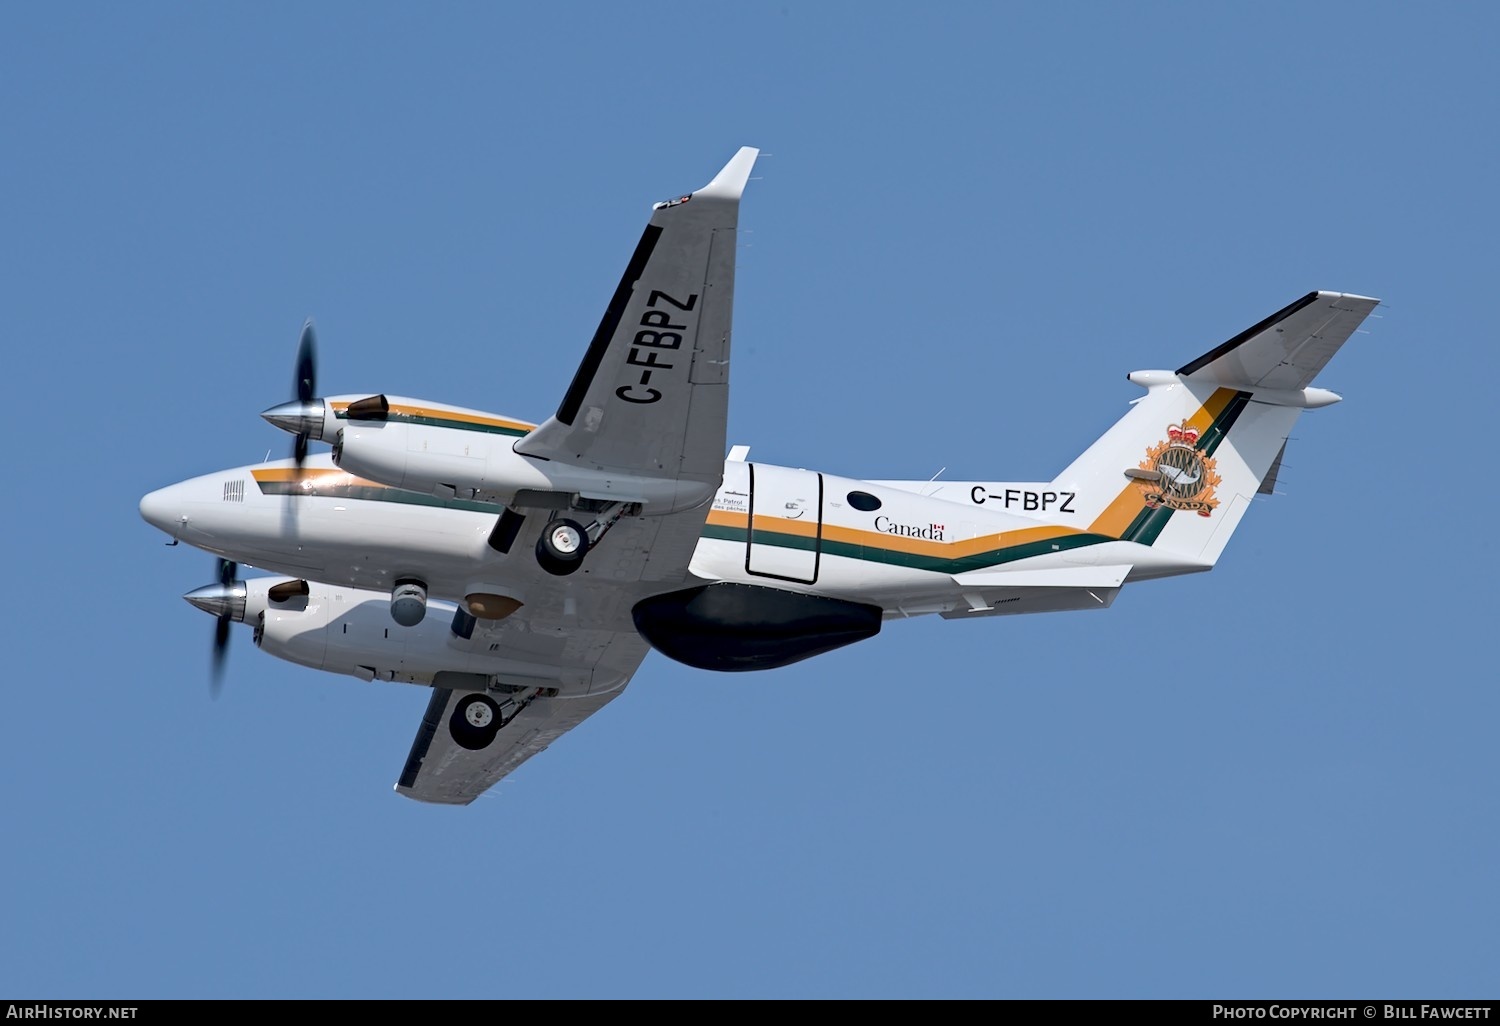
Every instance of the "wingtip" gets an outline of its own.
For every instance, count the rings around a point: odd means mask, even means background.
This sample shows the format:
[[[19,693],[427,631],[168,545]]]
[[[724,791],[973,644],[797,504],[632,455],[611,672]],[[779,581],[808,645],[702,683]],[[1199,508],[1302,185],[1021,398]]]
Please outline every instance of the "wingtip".
[[[760,151],[757,147],[742,146],[710,183],[695,193],[694,198],[702,197],[736,199],[742,195]]]
[[[1378,298],[1356,294],[1325,290],[1321,290],[1317,295],[1326,300],[1343,301],[1354,303],[1366,303],[1374,305],[1380,305],[1382,300]]]

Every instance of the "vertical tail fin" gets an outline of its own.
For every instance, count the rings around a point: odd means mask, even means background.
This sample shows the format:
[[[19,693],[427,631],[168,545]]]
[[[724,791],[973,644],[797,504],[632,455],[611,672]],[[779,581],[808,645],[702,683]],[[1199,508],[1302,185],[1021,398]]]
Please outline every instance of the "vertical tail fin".
[[[1380,301],[1370,298],[1330,292],[1313,292],[1175,371],[1139,371],[1128,376],[1149,391],[1130,411],[1054,480],[1056,485],[1079,496],[1079,511],[1090,533],[1151,546],[1207,568],[1216,562],[1256,493],[1269,490],[1292,428],[1303,410],[1339,402],[1337,394],[1309,384]]]

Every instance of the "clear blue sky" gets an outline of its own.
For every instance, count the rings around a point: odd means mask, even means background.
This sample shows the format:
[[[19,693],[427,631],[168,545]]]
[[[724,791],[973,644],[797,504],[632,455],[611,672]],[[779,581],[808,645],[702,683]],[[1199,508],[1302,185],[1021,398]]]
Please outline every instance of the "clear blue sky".
[[[1494,5],[1374,3],[79,4],[0,7],[0,314],[13,408],[6,517],[6,685],[0,691],[0,997],[982,998],[1033,997],[1493,998],[1500,992],[1494,539],[1478,525],[1496,505],[1492,402],[1500,15]],[[324,391],[384,390],[542,420],[564,390],[654,201],[703,185],[741,144],[764,149],[743,206],[730,437],[758,458],[855,476],[1049,479],[1140,395],[1126,372],[1181,364],[1314,288],[1374,295],[1387,302],[1318,379],[1347,400],[1300,420],[1276,497],[1258,502],[1212,574],[1128,588],[1107,613],[891,624],[877,639],[775,672],[715,676],[651,656],[623,697],[467,809],[422,806],[391,791],[427,701],[421,689],[328,676],[272,660],[237,628],[222,699],[209,699],[210,620],[178,596],[213,579],[212,557],[165,541],[136,514],[140,494],[179,479],[289,451],[259,412],[288,397],[299,325],[318,319]]]

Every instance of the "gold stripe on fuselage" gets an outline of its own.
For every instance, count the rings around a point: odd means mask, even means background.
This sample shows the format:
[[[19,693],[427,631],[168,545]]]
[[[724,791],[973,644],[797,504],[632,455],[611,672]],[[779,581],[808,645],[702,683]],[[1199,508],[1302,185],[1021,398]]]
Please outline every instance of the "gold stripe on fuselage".
[[[1144,492],[1128,482],[1120,493],[1085,530],[1053,523],[964,539],[941,541],[908,537],[867,529],[853,528],[825,523],[822,527],[822,538],[828,541],[859,545],[888,551],[952,559],[1059,538],[1087,534],[1119,539],[1144,507]],[[1237,394],[1234,389],[1219,388],[1186,422],[1204,435]],[[794,520],[757,514],[756,523],[768,522],[765,529],[788,535],[810,538],[818,535],[815,521]],[[706,521],[711,526],[746,529],[750,524],[744,512],[713,510]]]

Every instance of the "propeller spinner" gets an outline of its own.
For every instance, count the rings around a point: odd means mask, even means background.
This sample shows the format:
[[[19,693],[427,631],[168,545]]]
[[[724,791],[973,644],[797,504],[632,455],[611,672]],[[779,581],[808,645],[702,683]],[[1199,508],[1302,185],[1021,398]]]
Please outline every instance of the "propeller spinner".
[[[219,558],[217,562],[217,583],[199,588],[184,595],[185,600],[196,607],[216,617],[215,630],[211,661],[211,690],[213,697],[217,698],[222,688],[222,680],[231,623],[244,619],[246,599],[246,588],[244,582],[237,579],[238,566],[235,562]]]
[[[272,407],[261,414],[263,418],[276,427],[296,436],[293,453],[296,466],[300,470],[306,458],[310,440],[324,440],[325,402],[316,396],[316,343],[313,323],[310,318],[304,325],[298,347],[294,384],[296,398]],[[384,396],[351,404],[349,414],[352,419],[383,419],[384,410],[379,411],[379,416],[364,416],[364,406],[377,399],[384,404]],[[355,415],[358,406],[360,417]]]

